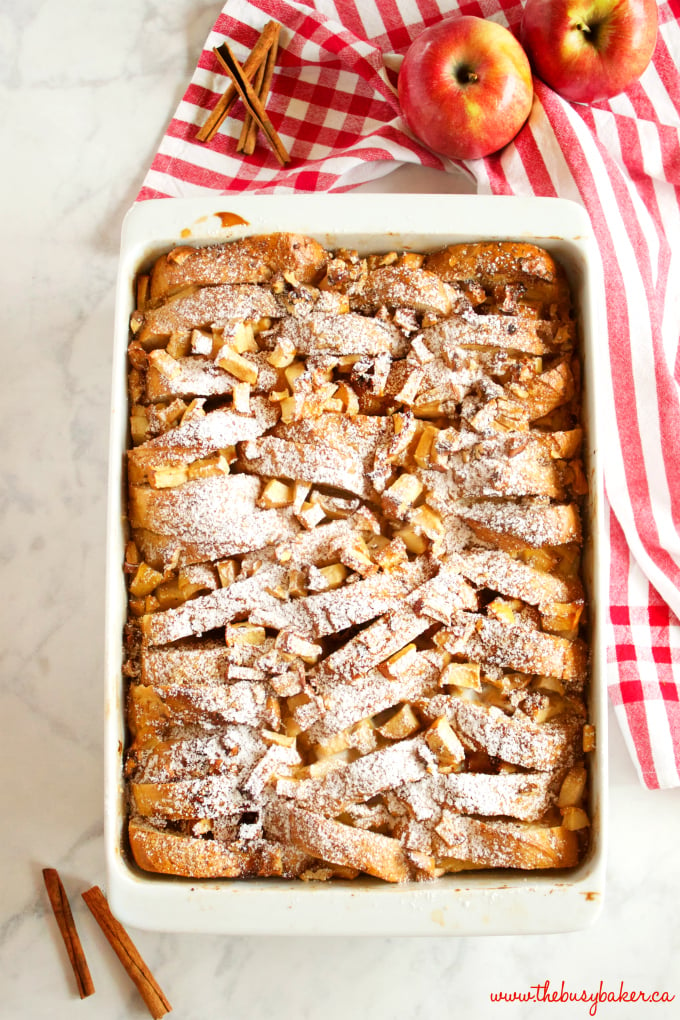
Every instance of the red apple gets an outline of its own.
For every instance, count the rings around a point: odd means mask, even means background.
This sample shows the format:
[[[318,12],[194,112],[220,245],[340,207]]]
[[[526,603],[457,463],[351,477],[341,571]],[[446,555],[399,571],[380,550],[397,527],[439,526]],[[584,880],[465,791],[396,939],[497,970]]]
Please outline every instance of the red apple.
[[[526,0],[522,23],[522,40],[537,76],[569,101],[587,103],[609,98],[621,92],[638,79],[650,62],[656,43],[658,19],[656,0]]]
[[[498,23],[473,16],[451,16],[425,29],[415,40],[407,52],[399,73],[398,92],[403,115],[411,131],[430,148],[443,155],[455,159],[481,158],[502,148],[514,138],[528,117],[533,100],[533,86],[529,61],[521,46],[512,34]]]

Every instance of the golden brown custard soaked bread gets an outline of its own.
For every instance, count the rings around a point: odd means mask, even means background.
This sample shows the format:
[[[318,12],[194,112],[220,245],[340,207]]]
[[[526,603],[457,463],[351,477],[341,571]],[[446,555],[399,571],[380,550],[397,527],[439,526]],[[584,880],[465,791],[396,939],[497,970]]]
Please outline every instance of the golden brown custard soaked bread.
[[[433,878],[468,868],[557,869],[577,865],[588,845],[586,750],[592,737],[583,699],[588,675],[580,505],[585,494],[576,324],[566,275],[548,252],[524,243],[462,243],[431,253],[327,251],[312,238],[273,233],[206,248],[176,247],[140,276],[129,344],[131,449],[128,454],[129,614],[126,630],[128,833],[131,856],[142,869],[194,878],[270,876],[322,880],[370,875],[392,882]]]

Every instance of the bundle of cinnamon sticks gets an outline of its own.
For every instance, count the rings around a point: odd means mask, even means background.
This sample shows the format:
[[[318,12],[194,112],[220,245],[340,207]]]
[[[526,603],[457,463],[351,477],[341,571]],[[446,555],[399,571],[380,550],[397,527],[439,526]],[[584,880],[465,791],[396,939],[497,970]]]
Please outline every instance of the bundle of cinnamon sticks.
[[[97,885],[82,893],[83,899],[118,957],[126,972],[135,985],[154,1020],[159,1020],[173,1009],[124,927],[114,916],[102,891]],[[80,938],[76,926],[67,894],[58,871],[53,868],[43,868],[43,877],[52,909],[72,967],[81,1000],[95,993],[95,989]]]
[[[196,135],[197,141],[206,142],[211,140],[240,96],[245,106],[246,114],[236,151],[249,155],[254,153],[259,127],[271,145],[279,163],[283,166],[290,161],[290,156],[266,113],[265,105],[270,89],[277,56],[281,25],[274,21],[268,21],[246,61],[241,66],[226,41],[212,51],[232,81]]]

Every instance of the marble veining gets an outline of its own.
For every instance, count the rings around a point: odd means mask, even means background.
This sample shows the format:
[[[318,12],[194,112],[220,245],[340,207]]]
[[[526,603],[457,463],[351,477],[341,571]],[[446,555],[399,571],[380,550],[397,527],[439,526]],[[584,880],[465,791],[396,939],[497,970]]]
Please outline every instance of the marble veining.
[[[119,0],[114,5],[71,0],[5,0],[0,5],[3,266],[0,293],[3,329],[0,477],[2,603],[0,652],[2,704],[2,840],[0,844],[0,1015],[8,1018],[65,1020],[76,1015],[115,1020],[149,1015],[79,897],[89,885],[105,883],[102,810],[103,580],[109,391],[114,288],[121,220],[136,193],[221,5],[198,0]],[[671,1005],[601,1005],[597,1014],[615,1018],[680,1017],[677,847],[680,843],[680,791],[649,792],[641,788],[612,718],[609,884],[603,915],[594,928],[578,934],[515,938],[254,938],[132,933],[180,1018],[323,1020],[431,1020],[436,1017],[514,1018],[550,1015],[548,1007],[491,1002],[491,993],[527,990],[544,981],[576,991],[627,988],[676,994]],[[43,866],[58,866],[67,887],[95,981],[96,995],[80,1005],[40,878]],[[363,186],[363,191],[469,191],[468,180],[410,167]],[[554,1005],[560,1019],[588,1016],[587,1004]]]

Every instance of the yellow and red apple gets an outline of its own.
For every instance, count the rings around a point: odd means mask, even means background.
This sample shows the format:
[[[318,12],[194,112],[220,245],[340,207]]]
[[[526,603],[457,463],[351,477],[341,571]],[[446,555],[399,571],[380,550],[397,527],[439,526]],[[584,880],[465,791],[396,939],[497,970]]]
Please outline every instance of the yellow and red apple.
[[[573,102],[590,103],[617,95],[639,78],[649,64],[656,44],[658,19],[656,0],[527,0],[523,14],[521,38],[537,76],[563,97]]]
[[[399,73],[398,92],[402,113],[411,131],[432,150],[453,159],[476,159],[500,150],[516,136],[530,113],[533,96],[533,87],[530,64],[524,50],[511,32],[498,23],[474,16],[451,16],[427,28],[416,38],[407,52]]]

